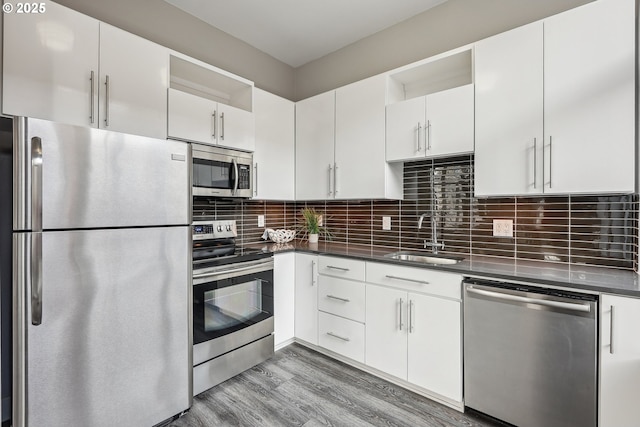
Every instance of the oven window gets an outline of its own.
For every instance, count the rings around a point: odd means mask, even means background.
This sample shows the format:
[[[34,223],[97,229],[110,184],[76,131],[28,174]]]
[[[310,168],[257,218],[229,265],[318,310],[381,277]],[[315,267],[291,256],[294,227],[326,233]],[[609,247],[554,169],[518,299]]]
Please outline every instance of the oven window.
[[[209,291],[204,293],[204,328],[206,332],[210,332],[221,331],[245,323],[259,315],[263,312],[262,307],[262,282],[258,280],[233,286]]]
[[[193,159],[193,186],[200,187],[222,189],[229,189],[233,188],[233,166],[231,162],[225,162],[203,159]]]

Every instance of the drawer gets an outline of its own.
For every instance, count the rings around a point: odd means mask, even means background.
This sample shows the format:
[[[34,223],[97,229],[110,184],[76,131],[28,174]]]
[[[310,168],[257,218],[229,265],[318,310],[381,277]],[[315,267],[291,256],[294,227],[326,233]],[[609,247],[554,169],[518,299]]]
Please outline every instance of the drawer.
[[[356,321],[365,323],[365,284],[362,282],[358,282],[327,276],[319,276],[318,295],[318,306],[319,310],[347,318]]]
[[[365,338],[365,328],[364,324],[322,312],[319,312],[319,345],[322,347],[364,364]]]
[[[417,292],[456,299],[461,299],[461,288],[462,276],[457,274],[441,272],[422,268],[414,268],[382,263],[366,262],[366,277],[367,283],[378,284],[406,290],[413,292]]]
[[[365,263],[364,261],[335,257],[319,256],[319,274],[328,275],[348,279],[361,281],[365,281]]]

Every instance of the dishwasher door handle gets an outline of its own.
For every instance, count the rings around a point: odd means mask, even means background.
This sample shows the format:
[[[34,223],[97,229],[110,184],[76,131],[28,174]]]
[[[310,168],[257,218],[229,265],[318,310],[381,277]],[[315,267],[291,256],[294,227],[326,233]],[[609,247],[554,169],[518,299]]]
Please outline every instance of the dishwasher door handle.
[[[549,307],[558,308],[579,312],[583,312],[587,313],[591,312],[591,306],[588,304],[563,302],[551,300],[531,298],[492,291],[477,289],[472,286],[467,286],[467,292],[497,299],[523,303],[532,304]]]

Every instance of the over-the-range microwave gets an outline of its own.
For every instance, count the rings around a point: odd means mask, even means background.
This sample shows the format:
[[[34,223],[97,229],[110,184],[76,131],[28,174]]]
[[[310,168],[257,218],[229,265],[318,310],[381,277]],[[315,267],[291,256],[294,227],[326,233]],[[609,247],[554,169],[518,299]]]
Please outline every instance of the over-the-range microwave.
[[[248,198],[252,196],[252,178],[253,154],[245,152],[201,144],[192,143],[192,196],[226,197],[241,197]]]

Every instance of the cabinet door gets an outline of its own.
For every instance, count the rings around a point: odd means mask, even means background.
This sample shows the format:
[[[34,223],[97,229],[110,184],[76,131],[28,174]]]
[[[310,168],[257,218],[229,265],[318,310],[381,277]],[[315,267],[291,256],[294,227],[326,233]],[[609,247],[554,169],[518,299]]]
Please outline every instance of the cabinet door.
[[[537,22],[498,35],[476,43],[474,56],[475,84],[475,192],[476,196],[535,194],[542,193],[543,99],[543,22]]]
[[[334,119],[335,105],[335,90],[296,102],[296,200],[322,200],[334,197],[333,189],[334,179],[334,137],[335,123]]]
[[[343,199],[366,198],[384,198],[386,194],[387,165],[385,159],[385,115],[386,93],[386,76],[380,75],[336,89],[335,128],[335,177],[334,192],[335,198]]]
[[[600,307],[600,342],[599,357],[600,361],[599,410],[599,426],[604,427],[626,426],[637,425],[638,421],[635,408],[640,400],[640,390],[638,386],[640,382],[640,342],[637,331],[640,327],[640,300],[638,299],[607,295],[602,295]]]
[[[372,285],[366,285],[366,306],[365,363],[369,366],[402,379],[407,379],[407,293],[403,291]]]
[[[98,102],[98,67],[99,21],[54,3],[47,2],[45,14],[4,14],[3,114],[25,116],[82,126],[97,126]],[[93,92],[91,77],[93,72]]]
[[[317,256],[304,254],[295,254],[295,337],[315,345],[318,345],[318,332],[317,273]]]
[[[188,93],[173,89],[168,89],[168,136],[174,138],[210,144],[215,144],[216,139],[214,136],[214,115],[217,106],[216,102]]]
[[[426,100],[427,125],[426,134],[426,156],[439,156],[473,152],[474,148],[474,84],[463,86],[427,95]]]
[[[165,139],[167,135],[167,100],[169,55],[166,48],[106,24],[100,22],[100,81],[99,90],[100,96],[99,127],[116,131]]]
[[[279,200],[295,200],[295,103],[259,89],[254,89],[255,140],[254,163],[254,197],[258,199]]]
[[[253,151],[255,147],[255,122],[253,113],[245,110],[228,105],[219,103],[217,108],[219,124],[218,144],[223,146],[250,151]]]
[[[461,307],[460,302],[417,294],[409,293],[408,348],[408,381],[459,403],[462,399],[462,384]]]
[[[544,21],[544,114],[545,136],[545,193],[600,192],[633,192],[635,183],[635,136],[635,2],[626,0],[600,0],[552,17]]]
[[[276,348],[284,344],[293,339],[294,335],[295,315],[295,253],[283,253],[274,255],[274,340]]]
[[[386,161],[394,161],[419,158],[425,157],[426,141],[426,126],[425,97],[419,97],[386,106]]]

